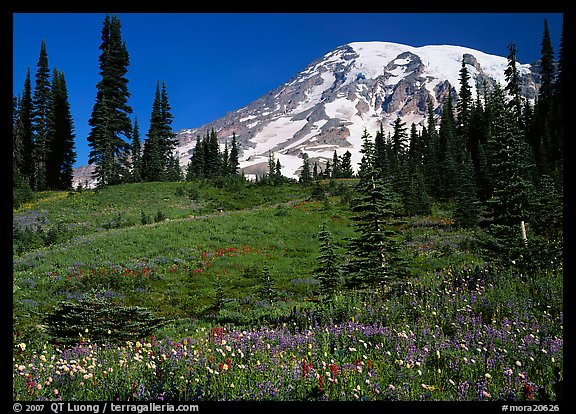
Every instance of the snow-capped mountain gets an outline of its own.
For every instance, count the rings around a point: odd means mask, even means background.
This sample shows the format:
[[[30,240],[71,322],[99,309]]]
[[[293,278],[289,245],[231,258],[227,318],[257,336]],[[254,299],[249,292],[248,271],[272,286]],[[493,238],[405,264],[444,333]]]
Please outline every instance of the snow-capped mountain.
[[[497,82],[506,85],[504,74],[507,64],[506,58],[459,46],[437,45],[417,47],[385,42],[357,42],[341,46],[311,64],[284,84],[242,108],[199,128],[178,131],[180,161],[182,166],[187,165],[198,135],[202,136],[213,127],[221,143],[230,142],[234,131],[240,150],[240,166],[247,175],[267,173],[269,152],[280,160],[283,175],[297,179],[304,152],[309,155],[311,162],[331,160],[335,149],[340,157],[347,149],[351,152],[353,168],[360,162],[361,137],[365,127],[373,137],[382,124],[385,132],[391,131],[393,122],[399,116],[408,127],[413,123],[420,127],[426,120],[427,99],[431,98],[437,114],[449,93],[457,96],[462,59],[466,62],[474,98],[478,87],[482,87],[484,80],[491,87]],[[533,100],[537,93],[539,77],[531,64],[518,64],[523,96]]]
[[[504,73],[508,63],[506,57],[491,55],[465,47],[445,45],[433,45],[418,47],[386,42],[352,42],[339,47],[312,63],[284,84],[245,106],[214,121],[196,128],[177,131],[178,151],[182,168],[187,165],[195,147],[197,136],[203,136],[213,128],[223,148],[225,142],[230,143],[235,132],[240,152],[240,167],[248,177],[268,172],[268,158],[271,151],[280,162],[283,176],[298,178],[304,152],[309,155],[311,163],[318,162],[321,167],[326,160],[331,160],[335,150],[339,156],[348,150],[352,153],[352,166],[356,169],[360,159],[361,137],[365,128],[373,137],[382,125],[386,133],[392,130],[392,124],[399,115],[408,128],[414,122],[419,128],[425,121],[428,99],[432,100],[436,114],[440,115],[442,106],[449,93],[456,97],[460,88],[459,79],[463,58],[467,66],[473,97],[485,81],[490,89],[496,82],[506,85]],[[522,95],[532,101],[538,94],[538,64],[518,64]]]

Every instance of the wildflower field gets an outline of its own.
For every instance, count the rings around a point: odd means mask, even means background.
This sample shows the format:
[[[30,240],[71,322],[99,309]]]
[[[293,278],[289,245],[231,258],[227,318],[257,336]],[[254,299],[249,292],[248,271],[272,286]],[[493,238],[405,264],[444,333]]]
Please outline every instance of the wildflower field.
[[[354,234],[341,187],[327,188],[324,198],[317,198],[294,183],[268,193],[266,189],[239,190],[206,186],[182,189],[179,183],[152,183],[147,186],[148,207],[140,200],[143,188],[130,185],[69,195],[47,194],[45,198],[14,212],[15,221],[35,231],[15,244],[13,286],[13,400],[155,401],[244,400],[307,401],[311,400],[476,401],[557,401],[563,399],[563,318],[562,261],[507,263],[489,261],[480,253],[478,230],[456,230],[451,224],[449,206],[437,206],[432,215],[405,218],[397,223],[409,269],[405,278],[385,288],[369,290],[337,290],[329,300],[318,300],[318,284],[313,271],[319,253],[317,231],[324,222],[334,237],[338,256],[346,260],[346,239]],[[163,220],[147,222],[159,209],[163,209]],[[116,218],[123,218],[125,225],[102,226]],[[53,229],[53,238],[39,238],[37,228],[44,228],[44,237]]]

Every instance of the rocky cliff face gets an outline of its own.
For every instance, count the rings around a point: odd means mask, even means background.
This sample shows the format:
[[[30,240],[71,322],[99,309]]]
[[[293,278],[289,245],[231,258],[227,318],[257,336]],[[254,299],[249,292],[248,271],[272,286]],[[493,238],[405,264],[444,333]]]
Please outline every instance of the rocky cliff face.
[[[464,47],[440,45],[417,47],[385,42],[358,42],[341,46],[317,60],[284,84],[245,106],[212,122],[197,128],[178,131],[180,165],[186,166],[194,149],[198,135],[204,136],[213,127],[221,143],[230,142],[235,132],[240,152],[240,165],[246,174],[263,174],[267,172],[270,151],[280,161],[283,175],[297,178],[303,154],[307,153],[311,161],[323,162],[331,159],[335,150],[340,155],[349,150],[352,154],[352,164],[355,168],[360,161],[361,136],[365,127],[373,137],[381,124],[385,132],[391,131],[393,122],[399,117],[409,126],[414,122],[419,128],[425,122],[428,99],[432,101],[436,114],[440,114],[443,103],[450,94],[456,99],[459,86],[459,74],[463,59],[467,66],[473,96],[484,83],[492,89],[496,82],[506,85],[504,74],[507,64],[506,57],[490,55]],[[530,64],[518,65],[523,96],[532,100],[538,95],[538,71]]]
[[[427,100],[431,99],[437,115],[450,93],[455,99],[459,87],[459,74],[463,58],[467,66],[473,95],[485,82],[490,89],[498,82],[505,86],[504,72],[508,63],[506,58],[458,46],[432,46],[416,47],[384,42],[362,42],[343,45],[314,62],[283,85],[242,108],[199,128],[179,131],[181,166],[187,165],[198,135],[203,135],[213,127],[221,142],[230,141],[234,131],[241,151],[240,165],[246,173],[261,174],[266,173],[269,152],[273,152],[276,158],[281,161],[283,175],[296,177],[305,152],[313,160],[322,161],[331,159],[335,150],[340,155],[349,149],[352,154],[353,167],[360,161],[361,136],[365,127],[372,136],[382,125],[385,131],[390,131],[393,123],[398,116],[409,126],[413,123],[421,127],[426,117]],[[538,89],[538,76],[530,65],[518,65],[522,94],[531,101],[536,97]]]

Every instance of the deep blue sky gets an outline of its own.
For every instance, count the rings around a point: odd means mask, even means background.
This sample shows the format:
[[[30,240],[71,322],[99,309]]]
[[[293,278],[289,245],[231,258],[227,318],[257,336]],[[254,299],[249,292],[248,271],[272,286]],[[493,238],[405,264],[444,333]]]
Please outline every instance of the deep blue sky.
[[[118,13],[130,58],[127,76],[131,95],[129,102],[138,118],[142,141],[148,131],[151,108],[157,80],[165,81],[174,120],[172,129],[195,128],[242,107],[284,83],[314,60],[344,44],[357,41],[385,41],[417,46],[433,44],[448,44],[468,47],[492,54],[506,56],[508,43],[515,42],[518,50],[517,58],[520,63],[529,63],[539,59],[544,21],[547,17],[554,51],[558,51],[562,26],[562,13],[309,13]],[[100,80],[98,62],[100,38],[105,13],[14,13],[13,18],[13,94],[18,95],[22,90],[27,69],[30,68],[33,84],[42,39],[46,41],[49,67],[65,72],[76,136],[77,166],[87,165],[89,149],[85,141],[89,130],[88,122],[96,94],[96,83]]]

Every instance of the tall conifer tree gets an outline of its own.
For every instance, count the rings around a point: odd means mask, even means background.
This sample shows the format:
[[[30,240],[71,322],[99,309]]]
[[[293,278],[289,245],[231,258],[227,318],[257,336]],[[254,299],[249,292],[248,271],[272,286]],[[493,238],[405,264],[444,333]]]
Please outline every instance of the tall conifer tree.
[[[362,138],[363,142],[361,151],[362,159],[358,173],[360,180],[357,186],[359,197],[354,200],[352,210],[355,214],[353,218],[358,235],[350,241],[350,249],[354,257],[348,264],[350,273],[348,284],[353,287],[376,287],[386,285],[401,274],[403,270],[402,260],[399,254],[400,244],[396,238],[397,234],[391,226],[393,218],[399,205],[398,198],[388,180],[380,178],[376,163],[374,147],[370,134],[365,129]]]
[[[48,118],[50,103],[50,92],[51,88],[50,81],[50,77],[46,47],[46,43],[42,39],[39,59],[37,63],[37,71],[35,77],[35,86],[32,101],[32,113],[34,140],[34,174],[33,186],[35,190],[43,190],[47,188],[46,175],[46,163],[49,155]]]
[[[73,167],[76,157],[74,138],[75,137],[72,117],[68,100],[68,93],[64,73],[54,68],[52,79],[52,84],[48,122],[48,139],[49,146],[48,150],[49,156],[46,161],[46,182],[48,187],[53,189],[66,190],[72,188],[73,171]]]
[[[131,137],[132,125],[129,115],[133,109],[127,104],[130,96],[126,75],[129,62],[129,55],[125,43],[122,39],[120,21],[118,17],[106,15],[103,25],[101,40],[99,62],[101,80],[97,83],[97,95],[89,123],[91,130],[88,136],[88,142],[91,148],[89,156],[89,164],[96,164],[93,175],[100,187],[121,182],[128,176],[127,167],[127,155],[131,146],[123,139]]]
[[[135,182],[142,182],[142,152],[138,122],[137,118],[135,117],[134,122],[131,145],[132,171],[132,180]]]

